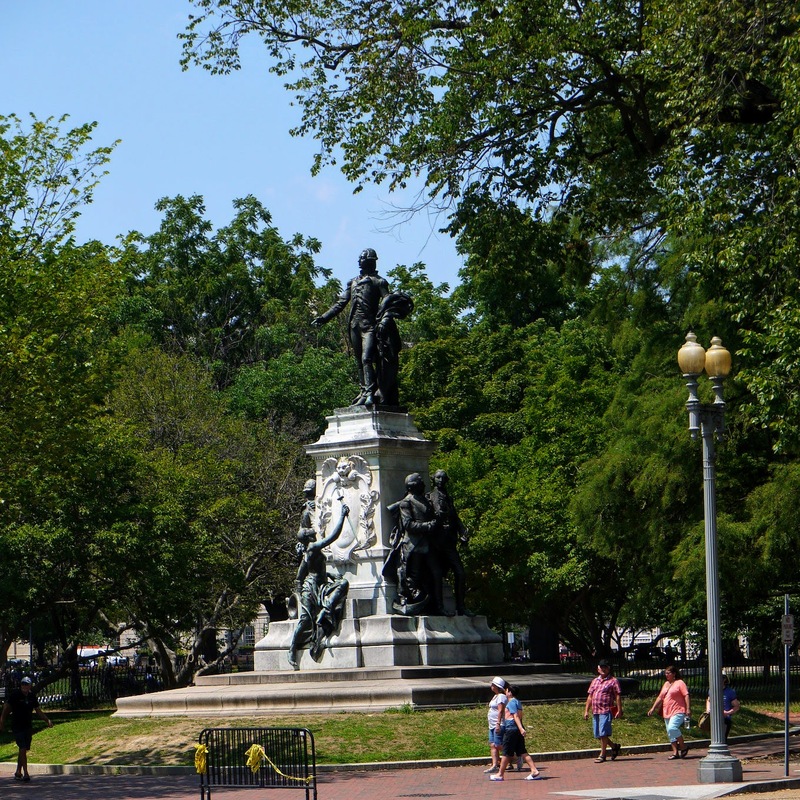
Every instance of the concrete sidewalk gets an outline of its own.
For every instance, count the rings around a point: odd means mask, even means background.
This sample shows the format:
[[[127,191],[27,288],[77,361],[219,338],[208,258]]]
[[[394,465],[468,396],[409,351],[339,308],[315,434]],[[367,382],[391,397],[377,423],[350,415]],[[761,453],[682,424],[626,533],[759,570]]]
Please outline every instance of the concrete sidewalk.
[[[705,755],[705,748],[692,748],[685,760],[669,761],[666,749],[639,748],[621,755],[616,761],[597,764],[585,754],[544,754],[535,758],[544,780],[533,782],[524,780],[526,773],[508,772],[504,782],[491,782],[479,766],[396,766],[392,768],[321,772],[318,779],[318,800],[393,800],[397,798],[459,798],[463,800],[481,800],[495,796],[508,800],[520,800],[533,796],[555,800],[572,797],[608,800],[703,800],[746,791],[767,791],[788,788],[800,788],[800,761],[790,762],[789,777],[784,777],[783,738],[730,744],[731,752],[743,762],[744,782],[735,784],[697,784],[698,759]],[[199,778],[195,775],[76,775],[36,774],[32,766],[32,783],[24,784],[15,781],[7,764],[0,771],[0,796],[5,800],[155,800],[187,800],[199,797]],[[214,790],[214,796],[228,800],[252,800],[274,795],[271,790]],[[289,800],[304,797],[303,790],[283,790],[278,795]],[[797,745],[793,742],[792,752],[797,759]]]

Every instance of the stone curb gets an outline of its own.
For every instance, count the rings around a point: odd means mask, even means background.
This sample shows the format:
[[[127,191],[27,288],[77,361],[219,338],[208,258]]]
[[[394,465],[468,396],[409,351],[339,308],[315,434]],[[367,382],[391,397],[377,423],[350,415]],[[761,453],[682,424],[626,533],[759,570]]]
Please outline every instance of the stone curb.
[[[31,774],[50,775],[136,775],[165,776],[191,775],[196,774],[193,766],[102,765],[66,764],[60,765],[30,763]],[[487,759],[483,757],[387,762],[373,762],[342,764],[317,764],[317,774],[434,768],[439,767],[478,766],[485,764]],[[585,750],[530,753],[534,761],[552,762],[593,758],[597,755],[597,748]],[[787,778],[780,781],[773,780],[766,783],[745,783],[741,791],[766,791],[781,784],[779,788],[800,788],[800,778]],[[641,754],[665,752],[670,749],[669,743],[625,746],[622,754]],[[731,738],[731,742],[743,743],[784,737],[784,731],[762,734],[751,734]],[[691,750],[708,746],[709,739],[687,741],[687,745]],[[16,762],[1,762],[0,767],[14,770]],[[790,735],[800,735],[800,728],[791,728]]]

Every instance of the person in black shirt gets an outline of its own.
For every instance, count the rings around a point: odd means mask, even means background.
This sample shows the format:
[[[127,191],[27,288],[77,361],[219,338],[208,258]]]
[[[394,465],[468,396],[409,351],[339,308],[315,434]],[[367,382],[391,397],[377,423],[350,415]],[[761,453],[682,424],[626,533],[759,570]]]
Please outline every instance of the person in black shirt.
[[[32,690],[32,681],[28,676],[21,680],[20,689],[12,690],[3,706],[0,716],[0,732],[4,732],[7,718],[11,714],[11,727],[14,738],[19,750],[16,770],[14,776],[15,780],[30,782],[27,763],[27,753],[31,748],[33,731],[32,720],[34,712],[40,718],[45,721],[48,727],[52,727],[52,723],[49,719],[41,710],[37,699]]]

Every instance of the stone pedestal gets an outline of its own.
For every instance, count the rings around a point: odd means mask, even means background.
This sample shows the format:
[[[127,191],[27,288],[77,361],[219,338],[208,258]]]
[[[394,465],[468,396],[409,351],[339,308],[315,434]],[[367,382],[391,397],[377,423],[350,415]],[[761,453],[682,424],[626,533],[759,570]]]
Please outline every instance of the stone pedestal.
[[[494,664],[502,662],[503,653],[501,637],[489,629],[485,617],[463,617],[375,615],[358,619],[345,618],[319,661],[313,661],[307,649],[300,651],[299,667],[301,671],[325,671],[334,669],[455,665],[460,664]],[[270,671],[290,670],[287,654],[295,624],[293,620],[271,623],[268,635],[255,646],[255,669]]]
[[[335,410],[321,439],[305,448],[316,462],[317,497],[316,524],[321,536],[339,517],[342,501],[351,509],[344,528],[328,554],[328,570],[346,578],[350,584],[343,620],[318,663],[311,658],[307,649],[300,651],[300,670],[319,670],[335,668],[472,664],[490,664],[502,661],[502,642],[500,636],[489,629],[485,618],[431,616],[409,617],[392,614],[392,603],[396,598],[396,585],[383,580],[382,572],[394,520],[387,508],[405,495],[405,476],[418,471],[430,487],[428,463],[436,445],[422,437],[408,414],[354,407]],[[255,645],[255,670],[290,670],[287,653],[296,621],[271,623],[267,636]],[[446,609],[453,610],[451,595],[445,594]]]
[[[347,529],[331,549],[329,565],[350,581],[349,603],[356,617],[391,613],[391,603],[396,597],[395,586],[384,582],[380,572],[389,549],[389,539],[394,521],[387,507],[405,496],[404,481],[408,474],[418,471],[429,485],[428,462],[436,446],[421,435],[409,414],[370,410],[364,406],[337,410],[328,419],[328,427],[317,442],[306,447],[306,452],[315,459],[318,499],[318,512],[321,516],[329,506],[332,515],[336,515],[339,497],[350,505],[349,532],[368,546],[348,552]],[[340,475],[350,468],[349,475]],[[361,475],[366,468],[369,475]]]

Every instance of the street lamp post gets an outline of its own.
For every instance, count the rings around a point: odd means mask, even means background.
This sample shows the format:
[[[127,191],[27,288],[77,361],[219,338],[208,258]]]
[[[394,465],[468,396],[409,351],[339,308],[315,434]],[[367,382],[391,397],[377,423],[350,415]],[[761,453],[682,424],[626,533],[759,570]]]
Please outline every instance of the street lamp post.
[[[742,780],[742,767],[740,761],[732,756],[724,739],[722,680],[722,659],[717,548],[715,471],[715,437],[721,437],[725,430],[723,384],[731,369],[731,356],[718,337],[713,337],[711,346],[707,351],[697,342],[695,334],[690,331],[678,354],[678,361],[690,393],[686,405],[689,416],[689,429],[693,440],[701,435],[703,447],[704,504],[708,645],[709,691],[711,718],[711,742],[707,755],[699,761],[697,780],[701,783],[738,782]],[[698,396],[698,378],[704,368],[712,384],[715,400],[710,404],[701,403]]]

